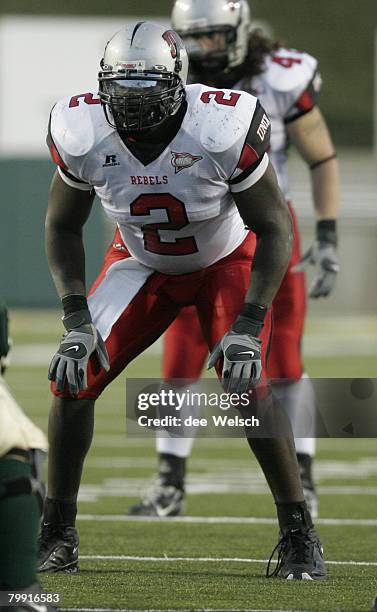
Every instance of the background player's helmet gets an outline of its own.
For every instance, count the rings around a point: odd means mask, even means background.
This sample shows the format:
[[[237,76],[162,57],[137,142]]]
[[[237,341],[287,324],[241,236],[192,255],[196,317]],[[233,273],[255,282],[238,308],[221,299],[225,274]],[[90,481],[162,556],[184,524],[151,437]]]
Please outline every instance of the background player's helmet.
[[[194,73],[228,71],[242,64],[247,55],[250,26],[250,10],[247,0],[230,1],[226,0],[176,0],[172,12],[171,18],[173,27],[183,39],[190,58],[190,65]]]
[[[140,132],[160,125],[179,110],[185,98],[185,86],[188,70],[188,56],[181,39],[175,32],[161,25],[149,22],[136,22],[124,27],[112,37],[106,46],[99,74],[99,96],[103,105],[107,121],[118,130],[129,133]]]

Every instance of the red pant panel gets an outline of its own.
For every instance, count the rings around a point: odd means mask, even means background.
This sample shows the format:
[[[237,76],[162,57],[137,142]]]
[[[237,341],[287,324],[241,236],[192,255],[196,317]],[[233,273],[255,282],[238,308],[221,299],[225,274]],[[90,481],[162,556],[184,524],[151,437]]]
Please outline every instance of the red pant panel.
[[[306,308],[306,293],[304,273],[294,273],[291,268],[300,260],[300,242],[296,217],[291,208],[294,232],[294,238],[292,254],[289,266],[273,304],[273,324],[272,339],[268,357],[267,372],[269,378],[287,378],[297,380],[302,377],[301,344]],[[207,345],[203,337],[195,307],[189,307],[183,309],[164,335],[163,374],[164,378],[199,378],[207,356]],[[229,294],[224,302],[232,303],[234,285],[229,275],[226,280],[229,284]],[[229,325],[234,321],[236,314]]]
[[[299,380],[303,372],[301,346],[306,310],[306,295],[305,274],[301,272],[297,273],[291,269],[300,261],[300,240],[296,217],[292,208],[291,209],[294,233],[294,238],[292,254],[288,269],[273,302],[273,327],[271,347],[268,364],[268,372],[269,378],[274,379],[284,378],[292,380]]]
[[[162,370],[164,379],[185,378],[199,379],[208,354],[208,348],[203,336],[199,320],[197,311],[195,306],[190,306],[182,309],[177,317],[165,332],[163,340],[164,346],[162,360]]]

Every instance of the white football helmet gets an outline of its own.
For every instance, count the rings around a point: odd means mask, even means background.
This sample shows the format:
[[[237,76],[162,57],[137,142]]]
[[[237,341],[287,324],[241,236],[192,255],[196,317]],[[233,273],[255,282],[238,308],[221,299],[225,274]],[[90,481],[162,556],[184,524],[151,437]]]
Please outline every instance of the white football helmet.
[[[106,117],[111,126],[122,132],[132,133],[158,126],[179,110],[185,98],[185,87],[188,70],[188,60],[187,53],[180,37],[173,31],[161,25],[150,22],[136,22],[124,27],[112,37],[106,46],[104,56],[101,61],[101,70],[98,75],[99,83],[99,96],[103,105]]]
[[[250,10],[247,0],[230,1],[226,0],[176,0],[172,12],[171,19],[173,28],[177,31],[184,40],[190,59],[191,66],[194,72],[218,72],[224,70],[228,71],[240,65],[245,60],[248,50],[248,42],[250,30]],[[216,48],[215,38],[219,39],[219,33],[223,36],[223,43]],[[211,36],[214,42],[211,46]]]

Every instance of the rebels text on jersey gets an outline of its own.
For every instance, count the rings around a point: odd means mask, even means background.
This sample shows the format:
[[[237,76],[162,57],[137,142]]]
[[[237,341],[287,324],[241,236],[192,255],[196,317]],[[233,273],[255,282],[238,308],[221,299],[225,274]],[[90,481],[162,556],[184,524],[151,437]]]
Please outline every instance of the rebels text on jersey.
[[[123,239],[132,256],[141,263],[157,271],[168,274],[188,273],[207,267],[234,251],[244,240],[247,233],[232,196],[232,192],[240,192],[255,184],[263,175],[268,165],[268,151],[270,135],[270,121],[257,99],[248,93],[228,90],[218,90],[201,85],[189,85],[187,89],[187,110],[179,131],[163,152],[155,160],[145,164],[132,154],[114,129],[108,125],[98,98],[93,92],[63,99],[53,107],[50,118],[48,143],[62,179],[72,187],[84,190],[94,189],[109,217],[117,223]]]

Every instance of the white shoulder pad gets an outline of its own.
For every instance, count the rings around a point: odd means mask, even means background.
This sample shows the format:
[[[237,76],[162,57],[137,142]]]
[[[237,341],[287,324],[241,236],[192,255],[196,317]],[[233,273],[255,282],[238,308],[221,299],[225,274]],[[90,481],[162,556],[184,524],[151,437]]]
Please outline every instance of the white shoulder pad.
[[[67,97],[57,102],[51,112],[51,121],[50,126],[51,136],[58,150],[63,157],[65,154],[71,157],[80,157],[85,155],[108,134],[111,128],[107,123],[100,103],[96,92],[89,92],[85,94]]]
[[[264,79],[270,88],[276,91],[283,92],[296,92],[304,89],[312,79],[318,66],[317,60],[309,54],[292,49],[281,48],[266,58],[265,64],[266,68],[263,74]]]
[[[221,153],[230,149],[240,141],[245,139],[257,104],[257,98],[245,92],[226,89],[219,90],[202,85],[187,86],[191,119],[198,126],[198,138],[202,147],[210,153]]]

